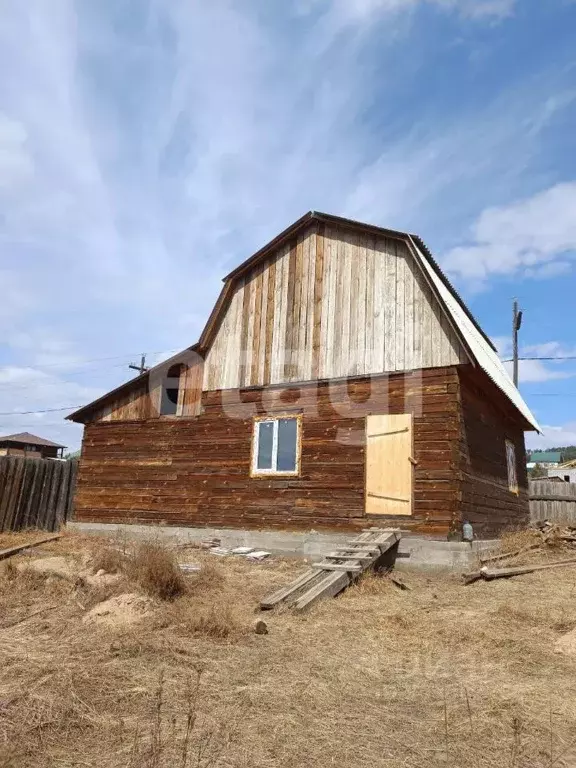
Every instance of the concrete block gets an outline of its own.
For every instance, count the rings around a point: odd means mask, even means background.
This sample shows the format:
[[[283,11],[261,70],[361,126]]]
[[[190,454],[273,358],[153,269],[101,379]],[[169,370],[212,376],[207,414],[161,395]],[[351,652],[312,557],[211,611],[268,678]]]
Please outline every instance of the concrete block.
[[[68,522],[67,529],[89,534],[113,536],[117,535],[131,539],[153,539],[159,537],[178,544],[195,543],[214,537],[221,539],[221,546],[228,549],[240,546],[248,546],[268,551],[279,556],[311,559],[315,561],[322,558],[329,552],[345,544],[354,533],[329,533],[314,531],[303,532],[293,531],[228,529],[93,523]],[[436,567],[466,569],[473,565],[479,552],[494,547],[496,542],[492,541],[472,542],[449,542],[408,535],[401,539],[398,553],[410,556],[400,560],[401,565],[409,567]]]

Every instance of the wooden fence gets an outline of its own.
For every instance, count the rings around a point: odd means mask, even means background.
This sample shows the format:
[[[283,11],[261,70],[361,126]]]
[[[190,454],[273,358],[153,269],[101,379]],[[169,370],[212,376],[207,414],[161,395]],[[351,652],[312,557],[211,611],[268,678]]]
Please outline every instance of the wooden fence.
[[[529,482],[530,506],[530,517],[533,522],[545,520],[576,526],[576,483],[553,482],[545,480],[535,480]]]
[[[16,531],[33,528],[55,531],[68,519],[71,513],[76,481],[78,462],[14,457],[0,457],[0,531]]]

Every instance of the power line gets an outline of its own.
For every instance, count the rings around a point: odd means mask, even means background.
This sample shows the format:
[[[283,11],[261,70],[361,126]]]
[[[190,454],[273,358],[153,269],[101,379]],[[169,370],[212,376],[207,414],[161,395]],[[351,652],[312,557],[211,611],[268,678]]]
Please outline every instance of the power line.
[[[34,389],[37,387],[56,386],[60,386],[67,381],[57,380],[58,381],[38,382],[37,384],[20,386],[15,382],[0,382],[0,390],[7,389],[12,389],[20,391],[28,389]],[[125,368],[126,364],[122,363],[107,367],[76,369],[63,372],[63,377],[69,377],[81,375],[98,373],[100,371],[108,371],[114,368]],[[173,352],[182,351],[179,349],[174,350],[165,350],[153,352],[148,354],[170,354]],[[51,366],[37,366],[37,370],[41,372],[43,368]],[[117,358],[103,358],[100,360],[113,359],[119,359]],[[86,361],[86,363],[95,362],[98,360]],[[117,357],[130,357],[128,355]],[[140,370],[140,365],[137,369]]]
[[[44,413],[74,410],[82,407],[82,405],[74,405],[76,406],[71,406],[38,410],[32,410],[17,412],[1,412],[0,416],[4,416],[6,417],[11,416]]]
[[[130,358],[139,353],[129,352],[131,353],[127,353],[109,357],[95,358],[82,361],[78,361],[78,364],[87,364],[97,362],[101,362],[126,358]],[[66,367],[66,363],[56,363],[40,365],[33,363],[25,363],[20,363],[21,366],[28,366],[32,367],[35,365],[39,368]],[[182,351],[182,348],[178,348],[166,350],[166,349],[149,352],[147,354],[151,355],[158,354],[167,354],[175,352]]]
[[[525,397],[534,397],[538,396],[549,397],[576,397],[576,393],[525,393]]]
[[[554,357],[519,357],[518,360],[523,361],[537,361],[535,360],[544,361],[554,361],[558,360],[562,361],[569,360],[576,360],[576,356],[556,356]],[[506,359],[501,362],[513,362],[513,359]]]

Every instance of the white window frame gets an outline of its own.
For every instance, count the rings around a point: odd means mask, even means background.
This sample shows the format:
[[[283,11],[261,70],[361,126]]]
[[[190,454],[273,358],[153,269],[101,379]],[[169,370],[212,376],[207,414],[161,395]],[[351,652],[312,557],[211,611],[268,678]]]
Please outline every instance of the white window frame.
[[[508,486],[509,491],[517,496],[519,493],[518,476],[518,469],[516,453],[516,447],[513,441],[509,439],[505,439],[505,449],[507,470]]]
[[[284,414],[272,416],[254,418],[252,446],[251,476],[255,477],[268,476],[298,476],[300,472],[301,438],[301,419],[299,414]],[[294,470],[277,470],[278,454],[278,439],[279,421],[290,419],[296,421],[296,466]],[[272,468],[268,469],[264,469],[258,468],[258,463],[260,432],[260,425],[264,423],[270,423],[274,424],[273,431],[272,458]]]

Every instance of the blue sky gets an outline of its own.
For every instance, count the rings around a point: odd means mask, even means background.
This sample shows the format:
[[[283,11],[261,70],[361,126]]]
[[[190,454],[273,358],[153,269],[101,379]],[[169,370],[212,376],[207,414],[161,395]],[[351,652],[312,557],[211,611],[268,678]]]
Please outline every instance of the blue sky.
[[[525,356],[576,356],[574,319],[576,237],[576,3],[565,0],[301,0],[279,4],[264,0],[52,0],[0,1],[0,434],[28,429],[77,448],[82,428],[63,422],[61,412],[3,415],[81,405],[130,377],[127,364],[147,350],[151,363],[196,341],[226,273],[305,211],[315,209],[421,234],[446,269],[484,327],[507,357],[512,297],[517,295],[525,312],[521,343]],[[544,437],[528,437],[531,445],[576,443],[576,361],[527,361],[521,368],[521,390],[545,430]]]

